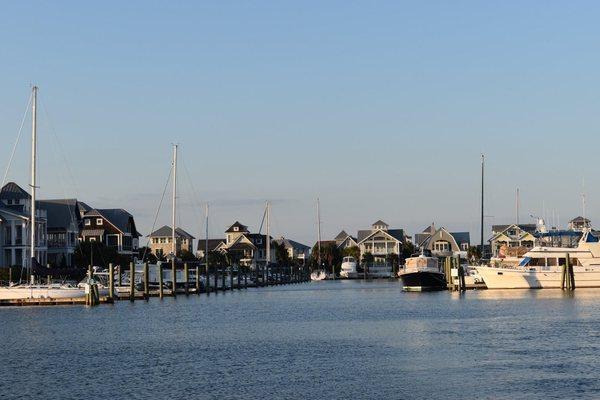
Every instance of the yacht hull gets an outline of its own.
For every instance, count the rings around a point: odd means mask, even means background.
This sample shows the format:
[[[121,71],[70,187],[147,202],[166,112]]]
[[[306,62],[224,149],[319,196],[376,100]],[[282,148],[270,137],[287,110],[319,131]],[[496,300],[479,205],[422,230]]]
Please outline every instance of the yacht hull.
[[[444,274],[440,272],[422,271],[417,271],[413,272],[400,273],[399,276],[402,281],[404,291],[427,291],[446,290],[446,282]]]
[[[85,288],[63,288],[41,287],[13,286],[15,287],[0,287],[0,300],[40,299],[48,298],[49,299],[70,298],[78,298],[85,297]]]
[[[477,271],[483,279],[487,288],[492,289],[560,289],[561,283],[562,271],[559,269],[544,271],[531,271],[514,269],[486,267],[476,267]],[[592,270],[581,267],[574,267],[575,287],[580,288],[600,288],[600,270]]]

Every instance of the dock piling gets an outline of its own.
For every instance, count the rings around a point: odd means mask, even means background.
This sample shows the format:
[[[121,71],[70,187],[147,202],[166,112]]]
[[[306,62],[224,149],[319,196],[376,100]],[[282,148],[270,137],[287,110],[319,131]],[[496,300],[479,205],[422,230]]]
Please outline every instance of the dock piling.
[[[173,257],[171,261],[172,277],[172,295],[176,297],[177,281],[176,272],[175,257]]]
[[[144,292],[143,294],[145,299],[148,300],[149,296],[149,266],[147,262],[145,262],[144,265],[143,275],[144,285]]]
[[[129,280],[130,280],[129,284],[130,288],[130,292],[129,294],[130,300],[132,303],[135,299],[135,267],[133,262],[130,262],[130,275]]]
[[[113,301],[114,295],[114,267],[112,263],[109,263],[109,272],[108,281],[109,287],[108,298]]]
[[[162,263],[159,262],[157,266],[158,270],[158,274],[159,294],[159,298],[163,300],[164,294],[163,273],[163,270]]]
[[[186,296],[189,295],[189,271],[188,264],[186,263],[184,263],[184,283],[185,281],[184,288]]]

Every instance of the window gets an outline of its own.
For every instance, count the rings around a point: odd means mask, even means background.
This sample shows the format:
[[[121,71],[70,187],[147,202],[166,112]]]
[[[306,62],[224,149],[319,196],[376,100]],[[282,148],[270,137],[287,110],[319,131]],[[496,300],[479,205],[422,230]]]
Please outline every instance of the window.
[[[256,240],[256,244],[262,244],[262,239],[261,238],[257,238]]]
[[[166,239],[165,237],[161,237],[160,239],[160,243],[162,244],[166,243]]]
[[[239,227],[235,226],[237,227],[233,227],[235,228],[233,229],[235,232],[239,231]]]
[[[101,218],[97,218],[96,221],[96,225],[103,225],[103,219]]]
[[[91,224],[91,220],[89,219],[85,219],[85,226],[90,226]]]

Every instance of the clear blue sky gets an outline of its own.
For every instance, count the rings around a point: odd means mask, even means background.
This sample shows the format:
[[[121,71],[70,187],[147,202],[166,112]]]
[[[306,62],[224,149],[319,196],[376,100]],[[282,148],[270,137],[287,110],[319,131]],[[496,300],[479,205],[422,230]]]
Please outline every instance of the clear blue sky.
[[[2,142],[0,157],[3,173],[29,94],[30,83],[36,83],[48,115],[40,114],[40,181],[42,197],[77,197],[97,207],[123,207],[135,215],[140,232],[148,234],[169,168],[172,142],[177,142],[198,195],[194,194],[182,164],[180,226],[196,234],[201,231],[202,201],[212,203],[211,236],[218,236],[236,219],[257,230],[265,198],[273,200],[273,232],[311,244],[316,240],[314,198],[321,197],[324,238],[332,237],[342,228],[353,234],[378,219],[413,233],[433,221],[453,230],[471,230],[473,242],[478,240],[479,154],[488,155],[488,223],[513,223],[515,187],[521,187],[521,221],[530,221],[529,214],[559,215],[561,224],[581,212],[582,179],[586,187],[589,215],[599,226],[597,161],[600,138],[600,6],[595,2],[350,2],[346,1],[312,2],[101,2],[95,6],[78,2],[23,2],[5,2],[0,17],[0,127]],[[18,150],[10,178],[27,187],[28,128]],[[170,223],[168,201],[160,214],[159,225]],[[66,167],[60,148],[68,159]]]

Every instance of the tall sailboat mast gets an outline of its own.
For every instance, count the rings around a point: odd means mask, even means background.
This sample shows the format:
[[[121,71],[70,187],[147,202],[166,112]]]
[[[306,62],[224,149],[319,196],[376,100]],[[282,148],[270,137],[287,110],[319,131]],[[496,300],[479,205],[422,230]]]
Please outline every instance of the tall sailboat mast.
[[[208,284],[208,277],[209,265],[208,261],[209,245],[209,203],[207,202],[205,206],[205,218],[206,222],[205,233],[205,254],[206,272],[207,286]]]
[[[172,244],[172,252],[174,259],[176,256],[176,240],[175,242],[176,234],[176,208],[177,186],[177,151],[178,145],[173,143],[173,176],[172,199]]]
[[[37,103],[37,93],[38,89],[37,86],[33,86],[32,91],[32,129],[31,152],[31,205],[30,209],[31,213],[30,218],[30,231],[31,235],[30,240],[30,261],[29,265],[31,273],[33,263],[33,258],[37,255],[35,254],[36,244],[36,168],[37,158],[37,117],[36,113]]]
[[[270,254],[271,249],[270,248],[270,204],[267,200],[266,205],[266,265],[268,265],[269,264],[271,259]]]
[[[481,252],[481,256],[483,259],[484,255],[484,154],[482,154],[481,157],[481,218],[480,222],[481,226],[480,238]]]
[[[321,230],[320,209],[320,202],[318,197],[316,203],[317,207],[317,221],[318,239],[317,243],[318,255],[318,267],[320,270],[321,266]]]

